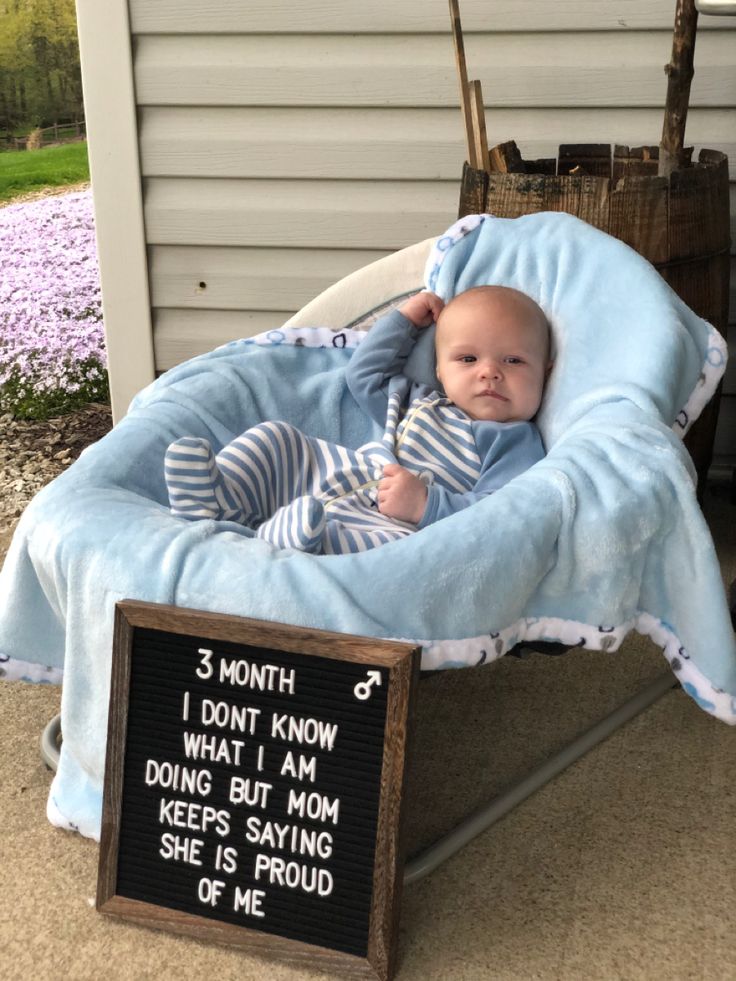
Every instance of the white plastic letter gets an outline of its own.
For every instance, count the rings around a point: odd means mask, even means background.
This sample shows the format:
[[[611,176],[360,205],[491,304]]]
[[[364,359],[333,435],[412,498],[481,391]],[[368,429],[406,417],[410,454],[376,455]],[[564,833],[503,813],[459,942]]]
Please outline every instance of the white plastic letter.
[[[199,648],[198,653],[203,655],[200,667],[196,669],[197,676],[203,680],[206,680],[210,678],[214,672],[211,662],[213,655],[213,651],[209,649]]]

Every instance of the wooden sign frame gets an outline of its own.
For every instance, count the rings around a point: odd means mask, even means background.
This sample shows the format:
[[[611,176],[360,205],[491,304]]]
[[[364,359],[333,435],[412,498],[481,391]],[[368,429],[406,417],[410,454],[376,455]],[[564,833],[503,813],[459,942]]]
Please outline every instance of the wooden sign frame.
[[[259,956],[275,957],[345,976],[386,981],[392,977],[395,964],[403,869],[401,806],[405,782],[408,744],[413,720],[414,694],[419,673],[420,649],[409,644],[327,632],[157,604],[126,600],[116,604],[106,763],[96,909],[142,925],[245,948]],[[121,824],[125,819],[123,783],[129,720],[131,673],[136,632],[139,628],[217,642],[226,642],[291,654],[307,655],[387,669],[388,677],[386,709],[366,957],[199,915],[117,894]]]

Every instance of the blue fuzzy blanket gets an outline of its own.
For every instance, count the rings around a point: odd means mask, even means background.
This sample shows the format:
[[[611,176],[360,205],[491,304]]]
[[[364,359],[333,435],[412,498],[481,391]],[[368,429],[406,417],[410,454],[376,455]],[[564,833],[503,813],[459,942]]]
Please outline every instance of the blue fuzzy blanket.
[[[22,517],[0,578],[0,652],[10,659],[5,670],[50,677],[64,665],[62,708],[63,748],[48,804],[51,821],[96,837],[99,830],[114,603],[133,598],[331,630],[421,641],[424,668],[461,667],[495,659],[523,639],[542,639],[614,651],[631,628],[654,638],[686,690],[705,710],[730,723],[736,722],[736,651],[718,563],[707,527],[696,502],[692,467],[679,437],[712,394],[725,365],[725,345],[715,331],[686,308],[648,263],[621,243],[565,214],[539,214],[511,221],[477,216],[458,223],[440,238],[427,266],[427,285],[446,298],[472,285],[494,281],[525,290],[546,310],[553,329],[556,363],[538,422],[549,454],[540,463],[482,502],[399,542],[356,555],[320,556],[276,550],[244,528],[227,522],[188,522],[170,516],[162,464],[168,442],[184,434],[206,436],[217,448],[248,426],[265,419],[285,419],[315,436],[354,446],[381,435],[348,393],[343,373],[360,330],[282,329],[232,344],[174,368],[139,395],[123,422],[36,497]],[[417,379],[432,381],[431,338],[428,331],[409,364]]]

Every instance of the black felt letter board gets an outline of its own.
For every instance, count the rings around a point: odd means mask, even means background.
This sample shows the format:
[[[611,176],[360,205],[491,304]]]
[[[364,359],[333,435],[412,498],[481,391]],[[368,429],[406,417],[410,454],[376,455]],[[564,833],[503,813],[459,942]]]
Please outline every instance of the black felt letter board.
[[[408,646],[149,604],[124,602],[117,612],[97,908],[151,925],[252,947],[254,952],[303,959],[311,952],[320,966],[369,978],[391,975],[401,882],[400,819],[407,729],[419,652]]]

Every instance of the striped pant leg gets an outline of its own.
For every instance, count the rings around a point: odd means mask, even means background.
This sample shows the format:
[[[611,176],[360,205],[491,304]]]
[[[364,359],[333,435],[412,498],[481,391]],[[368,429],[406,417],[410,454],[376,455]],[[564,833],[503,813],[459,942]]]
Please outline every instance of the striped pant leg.
[[[307,436],[291,425],[283,422],[267,422],[252,428],[233,441],[218,454],[217,461],[220,471],[250,514],[249,524],[257,529],[257,536],[280,548],[294,548],[311,552],[320,552],[324,521],[323,504],[315,495],[323,476],[326,442]]]
[[[207,440],[186,438],[173,443],[167,454],[167,484],[173,512],[188,517],[220,518],[239,521],[257,529],[257,535],[278,547],[291,547],[313,552],[321,550],[325,519],[324,502],[353,492],[363,484],[379,476],[382,464],[391,458],[380,445],[371,445],[368,454],[305,435],[286,422],[268,422],[251,428],[228,444],[215,458]],[[386,518],[382,528],[365,529],[365,515],[358,521],[334,522],[328,549],[338,553],[363,550],[404,535],[403,531],[393,534]]]
[[[251,428],[228,444],[215,456],[208,441],[202,438],[185,437],[172,443],[167,450],[165,461],[165,477],[172,512],[182,517],[233,520],[255,527],[272,515],[280,506],[303,494],[315,482],[308,438],[292,427],[281,423],[263,423]]]
[[[313,495],[305,495],[278,509],[275,514],[257,528],[256,536],[279,548],[292,548],[319,554],[322,550],[322,541],[325,522],[324,504]]]
[[[165,478],[171,512],[177,516],[192,519],[210,518],[245,522],[245,514],[237,497],[219,472],[215,456],[208,441],[202,438],[185,437],[170,444],[165,455]]]
[[[326,512],[327,517],[322,540],[322,549],[325,554],[346,554],[365,551],[402,538],[417,531],[415,526],[405,522],[400,522],[382,515],[373,504],[369,495],[359,493],[327,507]]]
[[[218,453],[216,460],[220,472],[234,493],[238,495],[242,507],[249,515],[249,523],[255,527],[272,517],[280,508],[291,504],[297,498],[312,494],[318,485],[318,465],[312,443],[317,442],[286,422],[275,421],[258,424],[234,439]]]
[[[299,489],[310,491],[276,514],[256,533],[280,547],[290,547],[328,554],[341,554],[365,550],[400,538],[416,530],[413,526],[381,516],[372,503],[375,494],[370,490],[378,481],[386,464],[396,462],[395,457],[383,443],[370,442],[356,451],[335,443],[307,436],[293,429],[290,436],[299,439],[300,453],[306,469]]]
[[[286,422],[263,423],[248,431],[218,454],[217,461],[221,470],[232,486],[240,488],[244,501],[254,516],[252,524],[257,527],[257,536],[280,548],[294,548],[311,552],[321,552],[325,518],[324,504],[359,487],[374,478],[380,472],[371,456],[334,443],[308,436]],[[384,455],[383,447],[371,448]]]

